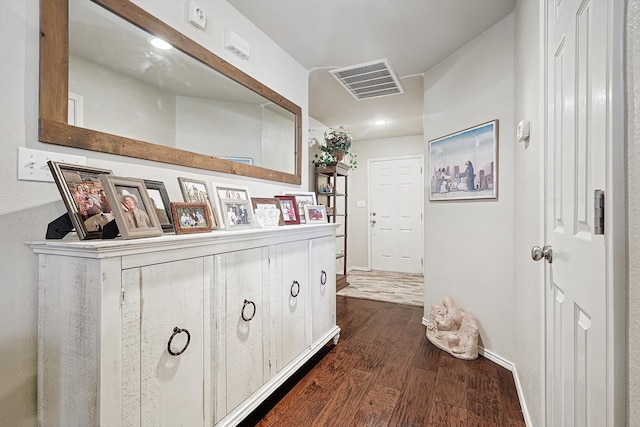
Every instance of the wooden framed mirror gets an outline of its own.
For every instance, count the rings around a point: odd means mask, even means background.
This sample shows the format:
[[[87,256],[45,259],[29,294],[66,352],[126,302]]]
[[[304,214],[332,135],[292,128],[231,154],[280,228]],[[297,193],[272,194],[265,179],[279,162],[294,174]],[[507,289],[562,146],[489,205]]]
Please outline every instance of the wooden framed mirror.
[[[40,109],[39,138],[42,142],[202,169],[293,184],[301,184],[301,108],[230,64],[128,0],[40,0]],[[163,52],[148,44],[152,37],[160,37],[172,48]]]

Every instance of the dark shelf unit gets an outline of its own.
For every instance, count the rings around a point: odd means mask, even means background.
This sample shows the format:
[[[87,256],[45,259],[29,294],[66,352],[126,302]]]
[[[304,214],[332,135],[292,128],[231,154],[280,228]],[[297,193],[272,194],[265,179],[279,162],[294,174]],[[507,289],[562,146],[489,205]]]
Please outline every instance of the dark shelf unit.
[[[348,178],[349,166],[339,163],[334,166],[329,166],[315,169],[315,190],[318,201],[318,203],[326,206],[328,221],[332,223],[340,223],[341,225],[338,229],[336,235],[336,260],[340,260],[342,264],[342,268],[338,270],[336,278],[336,285],[338,290],[347,286],[347,218]],[[329,184],[333,190],[329,192],[320,191],[321,187]]]

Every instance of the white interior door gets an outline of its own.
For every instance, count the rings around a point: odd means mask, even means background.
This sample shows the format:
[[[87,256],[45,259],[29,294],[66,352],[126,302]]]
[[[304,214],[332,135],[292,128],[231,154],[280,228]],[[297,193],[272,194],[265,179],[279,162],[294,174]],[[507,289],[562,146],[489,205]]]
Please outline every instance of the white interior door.
[[[607,385],[607,286],[605,238],[595,233],[594,214],[594,189],[606,189],[608,130],[608,105],[610,88],[607,73],[610,57],[607,45],[609,30],[608,3],[615,0],[548,0],[546,21],[548,30],[546,54],[546,73],[548,80],[546,103],[547,141],[545,183],[545,243],[551,246],[553,257],[546,270],[546,390],[547,426],[605,426],[608,402]]]
[[[371,268],[374,270],[403,272],[408,273],[422,273],[422,256],[423,240],[422,224],[423,202],[422,157],[417,156],[397,159],[370,160],[369,165],[370,216]]]

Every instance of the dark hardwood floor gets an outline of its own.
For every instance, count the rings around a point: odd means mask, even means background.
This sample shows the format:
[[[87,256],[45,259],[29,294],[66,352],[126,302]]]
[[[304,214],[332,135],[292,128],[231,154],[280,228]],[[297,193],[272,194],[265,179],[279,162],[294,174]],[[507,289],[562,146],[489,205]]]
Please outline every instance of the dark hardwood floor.
[[[423,308],[418,307],[337,296],[338,324],[342,330],[338,345],[329,344],[295,376],[267,401],[243,422],[243,426],[441,426],[486,426],[525,427],[524,421],[511,372],[481,357],[473,361],[465,361],[455,358],[433,346],[425,337],[425,327],[421,324]]]

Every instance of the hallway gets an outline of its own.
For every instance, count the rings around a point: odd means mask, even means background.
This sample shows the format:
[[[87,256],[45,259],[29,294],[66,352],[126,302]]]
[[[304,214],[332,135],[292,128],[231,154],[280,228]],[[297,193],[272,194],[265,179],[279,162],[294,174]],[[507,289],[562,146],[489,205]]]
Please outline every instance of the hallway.
[[[343,329],[337,346],[327,345],[323,351],[247,419],[242,425],[275,426],[342,426],[363,425],[374,426],[498,426],[521,427],[525,426],[512,375],[509,371],[481,357],[473,362],[456,359],[434,347],[425,337],[425,328],[421,323],[423,308],[404,305],[337,296],[338,325]]]

